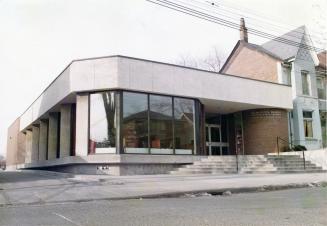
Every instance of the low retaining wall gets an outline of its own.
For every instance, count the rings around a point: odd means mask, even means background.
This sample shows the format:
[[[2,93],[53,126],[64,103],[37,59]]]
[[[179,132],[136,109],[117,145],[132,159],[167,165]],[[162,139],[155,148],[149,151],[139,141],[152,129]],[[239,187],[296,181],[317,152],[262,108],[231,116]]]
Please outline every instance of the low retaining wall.
[[[100,154],[96,155],[89,155],[84,157],[76,156],[71,156],[57,159],[41,161],[27,164],[17,165],[17,169],[39,169],[56,171],[69,173],[84,174],[97,174],[120,175],[140,175],[161,174],[165,174],[175,169],[176,168],[186,164],[190,164],[207,156],[186,155],[153,155],[131,154],[124,154],[120,155],[114,154]]]

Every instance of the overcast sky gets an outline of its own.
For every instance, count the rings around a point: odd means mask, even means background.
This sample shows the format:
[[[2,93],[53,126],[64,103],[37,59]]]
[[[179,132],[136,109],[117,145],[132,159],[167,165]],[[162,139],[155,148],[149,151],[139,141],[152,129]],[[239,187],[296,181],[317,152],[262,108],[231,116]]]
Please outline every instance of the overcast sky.
[[[54,78],[74,59],[119,54],[167,62],[176,62],[181,55],[204,56],[215,46],[226,57],[240,37],[238,31],[172,11],[150,3],[144,0],[14,0],[0,0],[0,100],[1,104],[0,113],[0,154],[5,155],[6,150],[7,128],[16,118],[20,116]],[[224,0],[223,4],[235,9],[243,9],[244,16],[260,16],[262,20],[246,20],[251,27],[259,29],[268,29],[273,33],[279,35],[286,31],[266,24],[270,19],[280,27],[294,28],[305,24],[315,35],[314,42],[320,47],[325,47],[319,42],[326,36],[326,18],[322,12],[327,12],[326,0],[238,0],[230,1]],[[249,41],[260,45],[265,40],[249,35]],[[240,15],[230,14],[229,19],[238,22]]]

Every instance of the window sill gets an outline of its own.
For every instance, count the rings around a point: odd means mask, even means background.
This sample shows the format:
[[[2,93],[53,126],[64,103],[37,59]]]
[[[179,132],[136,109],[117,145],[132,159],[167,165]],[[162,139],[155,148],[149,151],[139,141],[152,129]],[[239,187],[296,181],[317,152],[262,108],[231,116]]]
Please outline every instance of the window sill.
[[[306,136],[305,141],[318,141],[318,139],[311,137],[307,137]]]

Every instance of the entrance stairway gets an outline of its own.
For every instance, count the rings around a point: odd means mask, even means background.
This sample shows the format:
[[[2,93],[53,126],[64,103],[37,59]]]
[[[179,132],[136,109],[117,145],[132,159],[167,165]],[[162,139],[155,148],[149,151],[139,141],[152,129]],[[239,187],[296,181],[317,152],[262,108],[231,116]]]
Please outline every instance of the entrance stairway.
[[[242,155],[238,157],[238,161],[236,161],[236,156],[209,156],[200,160],[201,161],[196,161],[192,164],[183,166],[175,170],[170,172],[170,174],[178,174],[182,175],[193,174],[231,174],[242,173],[246,174],[269,173],[293,173],[316,172],[325,172],[321,167],[317,166],[309,161],[305,161],[305,170],[304,167],[303,160],[300,156],[296,155],[279,155],[281,156],[273,155]]]

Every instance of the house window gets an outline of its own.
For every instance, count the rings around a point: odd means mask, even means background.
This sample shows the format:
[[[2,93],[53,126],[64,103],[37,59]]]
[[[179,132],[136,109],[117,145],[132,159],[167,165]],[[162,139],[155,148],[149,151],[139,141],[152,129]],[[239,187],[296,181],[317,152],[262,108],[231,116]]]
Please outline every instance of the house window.
[[[303,116],[304,130],[304,134],[306,138],[312,138],[313,136],[312,119],[312,111],[303,111]]]
[[[325,88],[324,79],[320,77],[318,77],[317,80],[317,86],[318,98],[321,99],[326,99],[326,92]]]
[[[309,79],[309,77],[308,72],[304,71],[301,71],[302,85],[302,94],[305,95],[310,95]]]
[[[327,116],[327,112],[325,111],[321,111],[319,112],[320,114],[321,125],[322,135],[323,147],[325,148],[327,145],[327,121],[326,123]]]

